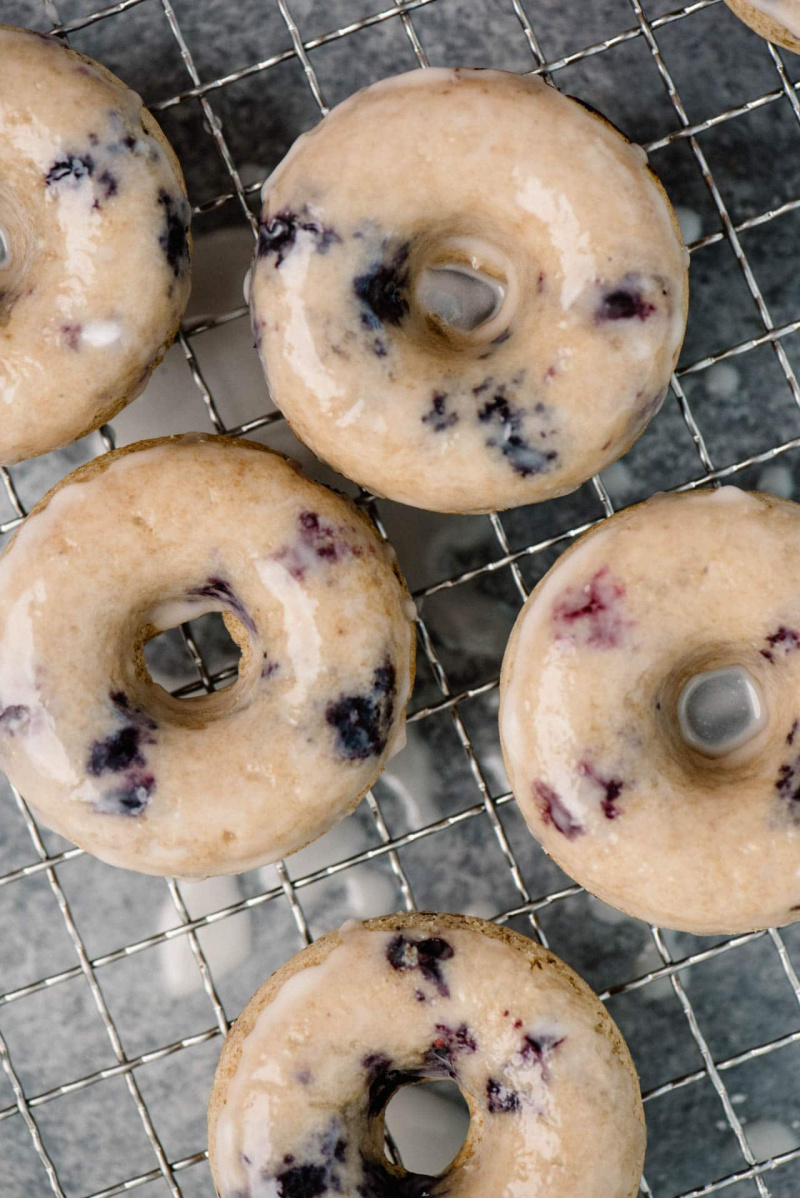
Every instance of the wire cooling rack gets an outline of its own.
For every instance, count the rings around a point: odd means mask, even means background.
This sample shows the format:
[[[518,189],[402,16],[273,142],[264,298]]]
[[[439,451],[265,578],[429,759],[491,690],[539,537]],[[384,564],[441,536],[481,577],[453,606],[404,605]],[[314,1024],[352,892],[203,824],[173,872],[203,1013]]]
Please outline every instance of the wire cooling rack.
[[[792,929],[713,939],[682,938],[621,919],[605,946],[601,923],[595,925],[594,956],[580,935],[590,900],[549,864],[520,826],[512,796],[497,784],[481,730],[489,725],[497,673],[463,686],[437,630],[460,591],[501,581],[518,609],[534,580],[577,535],[614,512],[609,486],[598,476],[585,490],[580,519],[560,528],[556,505],[545,504],[523,538],[514,514],[488,516],[492,548],[416,589],[420,677],[410,729],[446,728],[462,765],[460,788],[441,817],[407,826],[384,816],[387,797],[379,783],[358,814],[370,827],[363,849],[305,873],[278,864],[273,885],[254,884],[241,900],[192,919],[180,883],[118,874],[141,887],[139,896],[167,888],[175,913],[169,929],[127,937],[129,903],[108,911],[104,926],[118,947],[98,953],[83,930],[83,901],[69,873],[90,860],[77,847],[62,847],[38,826],[21,795],[11,794],[28,839],[23,862],[0,875],[0,893],[36,880],[40,919],[30,933],[43,941],[44,973],[0,994],[0,1133],[15,1124],[14,1152],[31,1155],[31,1184],[7,1192],[102,1198],[133,1191],[178,1195],[212,1194],[201,1124],[191,1124],[195,1142],[176,1151],[167,1141],[165,1105],[203,1108],[206,1095],[181,1089],[180,1061],[209,1044],[211,1063],[246,994],[225,998],[200,942],[204,930],[250,911],[268,931],[294,921],[292,951],[312,939],[311,895],[368,864],[389,869],[401,905],[414,910],[422,887],[409,864],[412,849],[433,845],[425,868],[434,871],[448,834],[477,825],[486,829],[485,860],[501,861],[509,901],[492,916],[548,943],[592,980],[628,1036],[641,1071],[654,1044],[665,1040],[660,1067],[643,1078],[651,1148],[641,1193],[656,1198],[694,1198],[715,1193],[781,1198],[800,1194],[800,1133],[776,1154],[764,1138],[762,1111],[743,1113],[744,1089],[780,1096],[770,1115],[799,1127],[800,982],[791,957],[800,958],[800,940]],[[752,472],[800,448],[800,436],[786,437],[718,467],[689,401],[692,379],[728,362],[767,352],[794,404],[800,406],[800,390],[789,352],[800,318],[775,322],[742,239],[762,226],[776,228],[800,207],[799,197],[735,218],[711,170],[704,134],[764,109],[783,108],[797,124],[797,151],[800,155],[800,102],[789,64],[775,47],[749,42],[770,66],[772,84],[752,99],[692,122],[676,85],[677,29],[691,38],[695,22],[720,0],[701,0],[667,12],[656,0],[618,0],[618,25],[600,39],[548,61],[537,34],[547,0],[507,0],[532,70],[558,85],[565,70],[636,41],[644,47],[668,103],[670,129],[645,145],[658,172],[659,153],[682,144],[690,153],[713,217],[712,230],[690,244],[694,269],[713,270],[703,258],[717,247],[744,285],[757,326],[752,334],[681,365],[672,382],[672,395],[697,456],[681,455],[677,489],[751,479]],[[289,43],[273,55],[212,79],[201,80],[190,41],[170,0],[125,0],[64,22],[53,0],[42,0],[54,34],[64,39],[143,5],[177,45],[187,75],[186,89],[152,105],[157,114],[199,104],[212,152],[220,157],[228,183],[225,191],[194,207],[196,235],[205,218],[229,208],[256,234],[253,200],[262,180],[243,181],[214,102],[232,85],[295,60],[322,118],[330,107],[316,66],[325,47],[346,47],[361,32],[388,22],[400,28],[420,69],[429,66],[421,10],[453,6],[453,20],[479,19],[483,0],[407,0],[306,38],[288,0],[275,0]],[[115,967],[130,961],[149,974],[155,950],[181,938],[189,944],[202,980],[205,1007],[195,1031],[181,1024],[181,1002],[173,1003],[177,1034],[154,1043],[139,1034],[152,1016],[145,1006],[137,1023],[121,1027],[106,982]],[[14,1012],[75,982],[89,995],[94,1019],[106,1038],[104,1065],[87,1072],[66,1064],[59,1083],[37,1087],[25,1065],[32,1038],[8,1035]],[[220,325],[247,319],[243,306],[185,323],[178,338],[206,427],[230,435],[269,435],[282,421],[274,409],[230,428],[202,361],[202,344]],[[65,1144],[47,1110],[96,1091],[104,1096],[82,1137],[82,1151],[90,1156],[111,1144],[113,1165],[98,1189],[62,1178]],[[235,664],[211,665],[191,627],[182,628],[196,676],[174,692],[185,697],[210,692],[235,677]],[[120,1105],[138,1121],[148,1148],[131,1169],[115,1109]],[[16,470],[0,471],[12,515],[0,525],[0,535],[10,533],[25,517]],[[58,1060],[62,1040],[78,1034],[65,1017],[43,1016],[39,1021]],[[45,953],[56,906],[67,938],[51,959]],[[384,533],[386,505],[362,493],[360,500]],[[767,1013],[756,1034],[747,1012],[754,978],[756,1005]],[[630,958],[625,939],[647,934],[651,948]],[[115,431],[106,426],[94,443],[98,452],[115,446]],[[259,979],[280,962],[266,951],[255,972]],[[148,1083],[162,1062],[160,1089]],[[587,0],[572,0],[577,14]],[[413,533],[415,516],[403,513]]]

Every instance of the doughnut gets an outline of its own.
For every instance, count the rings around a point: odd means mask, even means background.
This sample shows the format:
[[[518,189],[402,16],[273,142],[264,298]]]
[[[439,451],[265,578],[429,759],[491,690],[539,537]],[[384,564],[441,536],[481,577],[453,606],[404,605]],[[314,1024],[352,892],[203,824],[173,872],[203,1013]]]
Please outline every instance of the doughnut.
[[[598,115],[535,78],[490,70],[428,69],[381,81],[345,101],[296,144],[264,185],[259,237],[248,286],[254,335],[272,396],[301,440],[344,475],[393,500],[438,511],[481,512],[539,501],[570,492],[626,451],[661,405],[680,347],[686,322],[688,257],[671,206],[641,151]]]
[[[338,1194],[363,1198],[424,1198],[547,1194],[548,1198],[632,1198],[638,1192],[645,1147],[645,1127],[637,1076],[624,1040],[606,1010],[584,981],[557,957],[516,932],[468,916],[407,913],[348,923],[289,960],[256,992],[229,1033],[219,1062],[209,1105],[209,1158],[218,1198],[331,1198]],[[432,1077],[455,1080],[470,1107],[471,1123],[464,1145],[450,1166],[437,1178],[411,1173],[389,1163],[382,1148],[385,1106],[400,1087]]]
[[[62,446],[99,427],[139,394],[173,339],[189,295],[190,213],[179,163],[157,124],[137,95],[103,67],[50,37],[0,25],[0,332],[0,464],[11,464]]]
[[[725,487],[657,497],[617,514],[585,534],[545,575],[520,612],[506,651],[501,674],[500,733],[510,784],[530,829],[554,860],[592,894],[626,913],[649,922],[700,935],[744,932],[789,923],[800,916],[800,504]]]
[[[353,808],[404,740],[404,713],[413,678],[413,607],[392,551],[348,499],[306,479],[294,464],[252,442],[197,434],[142,442],[98,458],[67,476],[30,514],[0,558],[0,766],[48,826],[110,864],[153,874],[195,877],[243,871],[293,852],[324,832]],[[211,611],[219,611],[241,652],[237,681],[229,688],[198,698],[178,700],[151,680],[142,654],[145,643],[159,633]]]
[[[726,4],[741,20],[762,37],[795,53],[800,53],[800,0],[725,0]]]

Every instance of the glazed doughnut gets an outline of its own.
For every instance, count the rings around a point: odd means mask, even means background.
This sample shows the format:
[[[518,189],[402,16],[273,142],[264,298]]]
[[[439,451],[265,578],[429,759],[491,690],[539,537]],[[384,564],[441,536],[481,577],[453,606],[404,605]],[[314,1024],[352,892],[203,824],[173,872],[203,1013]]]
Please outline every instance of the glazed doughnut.
[[[529,598],[510,637],[501,674],[500,733],[511,786],[530,829],[560,866],[600,899],[640,919],[697,934],[735,933],[784,924],[800,917],[800,533],[800,504],[729,488],[657,497],[616,515],[589,532],[556,563]]]
[[[687,256],[672,209],[642,152],[596,114],[534,77],[487,70],[429,69],[382,81],[349,98],[297,142],[264,186],[259,241],[249,286],[253,330],[272,395],[299,437],[326,461],[373,492],[407,504],[441,511],[478,512],[539,501],[571,491],[624,452],[660,406],[680,349],[687,315]]]
[[[8,464],[55,449],[97,428],[139,394],[174,337],[189,294],[190,214],[179,163],[157,124],[134,92],[101,66],[50,37],[0,25],[0,336],[0,463]]]
[[[48,825],[106,862],[147,873],[192,877],[241,871],[294,852],[350,812],[404,738],[404,711],[412,682],[413,608],[392,552],[349,500],[305,479],[296,466],[255,443],[212,436],[193,435],[143,442],[106,455],[73,472],[30,514],[0,559],[0,766]],[[150,679],[142,646],[158,632],[218,610],[242,652],[237,682],[220,692],[188,700],[175,699]]]
[[[800,0],[725,0],[726,4],[741,20],[762,37],[795,53],[800,53]]]
[[[472,1196],[546,1194],[548,1198],[630,1198],[638,1192],[645,1147],[644,1119],[637,1078],[625,1042],[604,1007],[582,979],[550,952],[509,929],[461,915],[401,914],[347,924],[291,959],[258,990],[230,1031],[219,1063],[209,1105],[209,1159],[219,1198],[304,1197]],[[434,1077],[455,1079],[470,1107],[471,1125],[462,1149],[444,1173],[434,1178],[408,1173],[388,1162],[383,1149],[384,1110],[393,1093],[405,1084]]]

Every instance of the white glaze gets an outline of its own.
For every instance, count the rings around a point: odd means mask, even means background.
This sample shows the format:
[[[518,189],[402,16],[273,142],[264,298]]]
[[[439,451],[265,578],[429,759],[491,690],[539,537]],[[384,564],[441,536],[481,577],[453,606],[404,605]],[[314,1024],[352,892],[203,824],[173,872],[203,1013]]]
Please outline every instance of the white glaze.
[[[645,920],[701,934],[744,931],[796,920],[800,905],[797,856],[800,845],[800,741],[794,721],[800,718],[800,506],[728,488],[657,497],[617,515],[588,534],[549,571],[520,614],[506,652],[501,679],[500,731],[509,780],[530,828],[560,865],[599,898]],[[689,748],[681,737],[678,707],[682,690],[692,677],[731,666],[743,666],[763,701],[765,724],[753,727],[751,736],[715,759]]]
[[[748,0],[753,7],[776,21],[796,37],[800,37],[800,0]]]
[[[115,78],[56,40],[0,25],[0,222],[8,247],[0,291],[0,323],[4,337],[0,368],[0,461],[7,464],[58,447],[100,425],[139,393],[173,336],[189,294],[188,206],[178,165],[162,146],[160,132],[137,95]]]
[[[194,876],[241,871],[296,850],[345,815],[378,774],[401,735],[409,692],[413,625],[406,611],[407,595],[379,538],[348,501],[305,479],[286,461],[245,442],[189,436],[120,455],[86,481],[67,482],[40,511],[30,515],[0,561],[0,764],[48,824],[103,859],[147,872]],[[229,689],[199,700],[176,701],[148,679],[134,651],[141,638],[213,610],[225,611],[243,648],[239,680]],[[336,704],[347,699],[357,707],[337,715]],[[344,732],[361,737],[352,748]]]
[[[260,239],[249,292],[254,333],[273,395],[299,436],[321,457],[377,494],[434,510],[480,511],[534,501],[569,492],[620,454],[658,409],[679,350],[685,324],[687,258],[669,204],[645,164],[644,155],[609,126],[538,79],[490,71],[436,69],[385,80],[348,99],[295,145],[264,186]],[[470,333],[431,322],[421,292],[426,273],[449,262],[496,279],[506,294],[497,314]],[[623,318],[608,298],[622,295]]]
[[[331,938],[332,947],[320,964],[299,968],[259,1012],[244,1038],[235,1071],[212,1097],[212,1112],[224,1101],[209,1141],[212,1168],[220,1198],[288,1193],[287,1166],[319,1171],[321,1198],[338,1193],[371,1197],[393,1192],[392,1175],[380,1175],[382,1102],[369,1114],[370,1082],[380,1085],[388,1070],[455,1077],[473,1107],[472,1127],[462,1155],[424,1192],[458,1196],[493,1194],[501,1198],[630,1198],[637,1190],[644,1145],[638,1093],[621,1039],[594,994],[551,955],[539,949],[537,967],[512,944],[489,938],[478,921],[426,918],[417,926],[396,916],[397,926],[372,930],[351,922]],[[403,959],[414,963],[418,943],[437,941],[453,954],[441,962],[437,982],[414,966],[394,969],[389,959],[397,940],[404,941]],[[363,1166],[361,1152],[377,1166],[377,1177]],[[538,1056],[527,1037],[541,1047]]]

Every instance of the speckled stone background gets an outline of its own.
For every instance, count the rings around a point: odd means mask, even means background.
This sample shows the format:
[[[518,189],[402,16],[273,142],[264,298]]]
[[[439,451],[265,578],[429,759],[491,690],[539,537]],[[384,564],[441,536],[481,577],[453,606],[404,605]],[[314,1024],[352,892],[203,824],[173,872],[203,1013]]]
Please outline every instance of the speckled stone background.
[[[800,927],[730,942],[666,933],[662,950],[679,964],[674,988],[651,930],[574,890],[529,836],[507,791],[496,731],[496,680],[506,639],[522,599],[510,566],[480,570],[506,553],[488,519],[428,515],[381,501],[378,506],[417,599],[452,694],[469,693],[454,709],[446,703],[426,653],[420,652],[408,745],[374,791],[396,859],[380,848],[384,835],[366,801],[342,826],[286,863],[312,936],[357,917],[398,909],[410,893],[418,906],[502,917],[530,934],[527,917],[503,914],[554,893],[568,892],[537,907],[538,923],[554,949],[601,991],[630,1043],[648,1100],[647,1192],[661,1198],[717,1191],[702,1188],[777,1155],[782,1166],[725,1186],[728,1198],[798,1198],[800,1181]],[[650,151],[691,242],[711,238],[693,252],[691,311],[680,386],[637,445],[602,477],[615,507],[732,467],[732,482],[798,498],[800,415],[794,369],[799,367],[800,163],[799,57],[771,54],[718,0],[700,0],[687,16],[669,0],[643,0],[665,64],[692,125],[699,125],[696,154],[670,99],[629,0],[415,0],[408,7],[413,32],[431,64],[492,66],[525,72],[537,66],[523,23],[525,15],[558,86],[599,108]],[[142,1196],[214,1194],[205,1160],[205,1103],[219,1049],[221,1012],[231,1021],[263,977],[303,944],[297,923],[274,868],[170,891],[165,882],[105,867],[42,829],[42,850],[61,857],[51,874],[26,868],[40,859],[34,829],[4,783],[0,783],[0,1032],[61,1190],[68,1198],[121,1193],[131,1178]],[[272,411],[241,308],[241,282],[253,244],[249,227],[232,189],[231,178],[208,127],[215,122],[253,207],[257,184],[320,113],[276,0],[124,0],[121,13],[83,25],[93,0],[0,0],[0,20],[48,31],[52,19],[77,25],[70,42],[117,72],[155,107],[183,162],[196,215],[195,288],[186,323],[193,358],[173,347],[144,396],[113,423],[118,444],[173,431],[211,428],[201,386],[211,393],[229,430]],[[374,79],[418,65],[411,36],[390,4],[379,20],[380,0],[288,0],[324,99],[330,106]],[[545,545],[519,558],[519,583],[530,588],[570,540],[561,534],[603,514],[597,493],[588,484],[571,497],[502,516],[510,551]],[[0,1071],[0,1196],[27,1198],[53,1189],[6,1072]],[[394,1125],[410,1162],[423,1169],[432,1139],[458,1143],[460,1108],[442,1089],[408,1097]],[[19,498],[28,507],[57,479],[104,448],[98,435],[11,471]],[[177,631],[152,646],[152,675],[173,688],[198,677]],[[181,894],[192,919],[236,905],[236,913],[199,928],[215,987],[205,987],[185,934],[163,935],[182,924]],[[302,460],[316,477],[355,490],[320,467],[277,420],[252,434]],[[192,627],[211,672],[231,664],[230,649],[213,617]],[[740,230],[749,280],[723,231],[724,218],[738,227],[786,205],[779,215]],[[707,449],[703,463],[679,403],[684,392]],[[149,1111],[150,1130],[175,1170],[161,1169],[136,1094]],[[13,520],[15,510],[0,491],[0,526]],[[423,595],[434,583],[466,574],[460,584]],[[194,87],[194,70],[207,104],[181,94]],[[780,354],[764,335],[769,326],[781,330]],[[326,874],[326,867],[356,855],[358,864]],[[744,1152],[731,1127],[731,1114],[747,1138]],[[514,879],[498,831],[519,867]],[[702,173],[706,168],[718,189],[716,201]],[[612,48],[583,53],[608,39]]]

